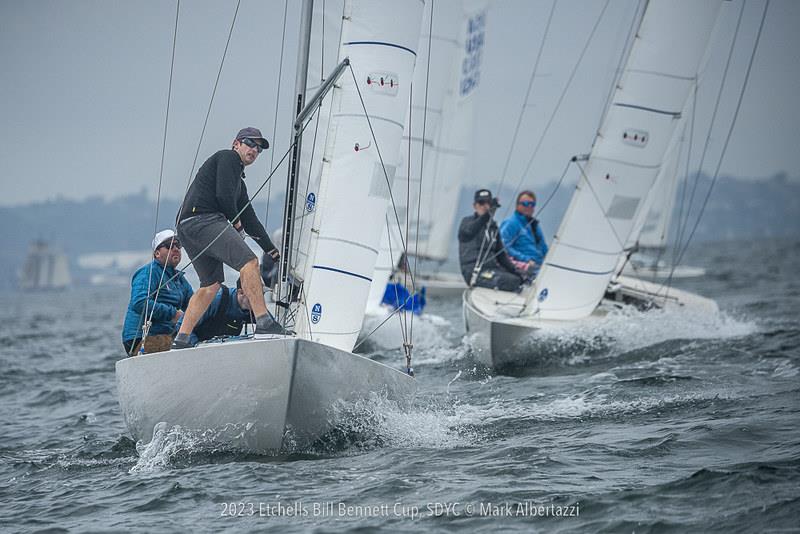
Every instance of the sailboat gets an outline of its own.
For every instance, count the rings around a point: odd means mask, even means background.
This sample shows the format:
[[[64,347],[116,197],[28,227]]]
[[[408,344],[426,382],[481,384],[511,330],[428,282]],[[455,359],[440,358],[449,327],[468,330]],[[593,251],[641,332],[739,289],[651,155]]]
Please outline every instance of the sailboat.
[[[429,4],[430,8],[425,10],[418,50],[420,58],[414,77],[411,111],[403,137],[401,160],[393,184],[397,213],[388,213],[382,237],[380,250],[373,277],[362,334],[362,339],[375,333],[374,340],[383,347],[401,346],[403,340],[397,330],[374,332],[397,306],[403,306],[417,313],[421,312],[427,296],[459,295],[466,286],[460,273],[443,272],[442,265],[448,258],[452,242],[456,215],[472,134],[473,113],[480,76],[488,10],[486,0],[444,0]],[[430,317],[436,329],[445,319]],[[418,322],[422,327],[426,319],[423,315]]]
[[[684,139],[683,135],[675,135],[675,141],[668,151],[664,163],[654,184],[649,193],[645,206],[637,223],[631,233],[632,237],[639,236],[635,241],[625,244],[631,251],[622,272],[626,275],[652,280],[658,280],[699,277],[705,275],[705,270],[700,267],[684,265],[670,265],[665,260],[678,190],[679,175],[678,166]],[[685,118],[681,118],[682,123],[686,122]]]
[[[19,285],[21,289],[38,291],[59,290],[67,288],[71,283],[71,278],[67,256],[61,251],[56,249],[43,240],[35,240],[30,246],[23,266],[19,273]]]
[[[721,6],[722,1],[668,0],[650,0],[644,10],[624,67],[609,103],[590,154],[585,159],[578,185],[534,284],[519,294],[474,287],[464,292],[463,305],[466,328],[477,359],[490,367],[523,365],[540,356],[535,350],[537,335],[550,330],[590,324],[621,304],[632,304],[640,307],[716,309],[715,302],[699,296],[619,274],[630,242],[636,241],[649,193],[655,184],[679,129],[680,122]]]
[[[340,422],[339,404],[378,396],[407,401],[417,388],[410,369],[403,371],[351,353],[361,324],[380,237],[380,231],[389,201],[389,179],[397,165],[421,25],[423,2],[386,0],[347,0],[342,3],[303,1],[296,85],[297,115],[287,193],[279,299],[284,305],[281,320],[293,335],[202,344],[194,348],[127,358],[116,363],[119,401],[128,429],[136,440],[150,441],[156,428],[177,426],[229,446],[261,454],[311,444]],[[339,64],[320,85],[309,61],[312,36],[324,21],[338,20],[340,33],[325,26],[326,36],[334,35]],[[310,143],[302,143],[302,129],[310,121],[319,120],[319,131]],[[318,173],[309,183],[298,182],[304,166]],[[302,162],[304,155],[316,151],[316,160]]]

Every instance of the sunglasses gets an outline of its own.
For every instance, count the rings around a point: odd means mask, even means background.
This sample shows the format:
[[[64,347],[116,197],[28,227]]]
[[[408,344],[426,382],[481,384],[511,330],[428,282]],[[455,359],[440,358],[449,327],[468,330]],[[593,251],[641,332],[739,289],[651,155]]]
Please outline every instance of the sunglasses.
[[[173,240],[171,246],[170,245],[170,241],[166,241],[162,243],[158,246],[156,250],[163,248],[168,248],[179,249],[183,248],[178,240]]]
[[[490,201],[488,200],[480,200],[476,201],[476,204],[481,205],[489,205],[490,203]]]
[[[520,201],[518,204],[524,207],[534,207],[536,204],[536,202],[534,201]]]
[[[259,154],[260,153],[264,150],[264,147],[259,143],[249,138],[244,138],[240,140],[242,143],[251,148],[255,148]]]

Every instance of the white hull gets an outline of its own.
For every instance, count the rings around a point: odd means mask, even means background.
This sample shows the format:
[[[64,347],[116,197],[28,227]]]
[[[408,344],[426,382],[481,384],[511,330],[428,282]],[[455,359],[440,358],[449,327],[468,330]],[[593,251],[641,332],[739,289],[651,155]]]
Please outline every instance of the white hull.
[[[674,279],[695,278],[705,275],[705,269],[700,267],[686,266],[678,266],[673,268],[665,266],[641,265],[635,266],[629,265],[622,271],[625,275],[645,278],[665,280],[670,278]]]
[[[116,365],[117,384],[120,404],[127,427],[136,441],[149,442],[158,423],[210,436],[215,443],[257,453],[269,453],[288,448],[303,448],[324,435],[338,423],[335,409],[336,403],[354,401],[378,394],[397,400],[410,399],[416,389],[415,380],[402,372],[366,358],[320,344],[296,338],[280,338],[267,340],[250,340],[200,345],[195,348],[138,356],[118,361]]]
[[[613,286],[613,289],[592,314],[585,318],[574,320],[544,320],[518,315],[525,303],[524,295],[482,288],[475,288],[465,291],[463,297],[463,308],[465,327],[475,359],[487,367],[498,368],[534,365],[544,359],[550,349],[546,343],[537,343],[537,332],[584,327],[604,317],[615,304],[628,304],[649,307],[703,310],[712,313],[719,309],[714,301],[688,292],[670,288],[667,296],[664,295],[664,289],[661,285],[620,275]]]
[[[417,278],[417,285],[426,288],[426,297],[455,297],[460,296],[467,287],[461,274],[459,273],[438,272],[436,273],[420,273]]]

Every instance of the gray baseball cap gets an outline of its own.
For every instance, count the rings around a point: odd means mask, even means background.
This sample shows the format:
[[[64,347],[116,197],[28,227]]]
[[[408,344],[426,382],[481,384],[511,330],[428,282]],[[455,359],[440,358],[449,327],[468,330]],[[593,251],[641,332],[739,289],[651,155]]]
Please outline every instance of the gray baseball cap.
[[[252,127],[247,127],[240,130],[237,134],[235,139],[238,141],[247,138],[259,141],[263,149],[269,148],[269,143],[267,139],[263,137],[259,129]]]

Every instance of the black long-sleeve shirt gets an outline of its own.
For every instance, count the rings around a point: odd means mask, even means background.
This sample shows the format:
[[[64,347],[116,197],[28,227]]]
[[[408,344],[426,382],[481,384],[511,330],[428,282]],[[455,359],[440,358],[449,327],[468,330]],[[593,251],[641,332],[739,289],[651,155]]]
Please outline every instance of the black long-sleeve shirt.
[[[458,233],[459,247],[459,257],[462,274],[468,283],[482,248],[482,256],[486,259],[481,268],[486,269],[495,268],[499,265],[511,273],[517,273],[516,269],[506,254],[499,236],[498,226],[488,212],[481,216],[474,214],[466,217],[461,221]]]
[[[259,245],[265,252],[270,253],[275,247],[250,204],[245,182],[244,165],[238,153],[231,149],[218,151],[206,160],[200,168],[185,197],[178,222],[193,216],[205,213],[221,213],[234,225],[240,220],[244,229]],[[237,213],[247,206],[238,218]]]

